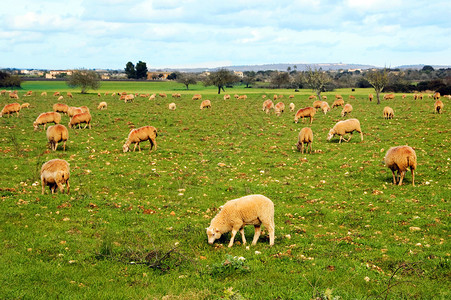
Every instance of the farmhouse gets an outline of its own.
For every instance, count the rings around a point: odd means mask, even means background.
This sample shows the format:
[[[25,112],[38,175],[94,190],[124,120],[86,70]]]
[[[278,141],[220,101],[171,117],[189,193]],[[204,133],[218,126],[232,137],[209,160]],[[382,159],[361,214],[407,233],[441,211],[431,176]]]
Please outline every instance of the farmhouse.
[[[158,72],[147,72],[147,80],[167,80],[167,77],[172,73],[170,72],[160,72],[156,71]]]

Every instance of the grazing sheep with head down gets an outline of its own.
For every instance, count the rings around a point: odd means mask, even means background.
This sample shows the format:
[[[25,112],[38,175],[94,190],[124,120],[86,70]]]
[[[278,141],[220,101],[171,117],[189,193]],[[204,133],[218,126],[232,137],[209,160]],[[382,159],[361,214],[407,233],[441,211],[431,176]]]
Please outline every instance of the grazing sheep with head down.
[[[383,111],[383,115],[385,119],[392,119],[394,116],[394,112],[392,108],[387,106],[385,107],[384,107]]]
[[[341,113],[342,118],[343,117],[352,112],[353,108],[351,104],[346,104],[343,109]]]
[[[159,93],[159,96],[162,98],[166,98],[167,96],[167,94],[163,93]]]
[[[104,102],[100,102],[97,108],[97,109],[102,110],[107,109],[107,103],[103,101]]]
[[[82,113],[83,113],[83,110],[79,107],[68,107],[67,112],[68,117],[72,117],[77,114]]]
[[[344,106],[344,100],[341,98],[337,98],[339,99],[335,100],[332,106],[332,108],[334,108],[340,106]]]
[[[316,112],[315,108],[311,107],[305,107],[307,108],[302,108],[298,110],[295,116],[294,121],[296,123],[298,123],[299,118],[302,118],[303,123],[304,122],[304,118],[307,117],[311,118],[310,119],[310,124],[312,124],[314,115],[316,114]]]
[[[387,152],[384,158],[384,162],[387,167],[391,169],[393,176],[393,182],[396,186],[397,180],[400,176],[399,185],[401,185],[406,172],[409,167],[412,175],[412,184],[414,187],[414,170],[416,169],[417,161],[416,153],[410,146],[404,145],[390,148]],[[398,176],[395,176],[395,171],[397,171]]]
[[[441,100],[437,100],[434,104],[434,112],[441,114],[440,113],[442,112],[444,105],[442,101]]]
[[[224,95],[223,99],[226,100],[230,99],[230,95],[229,94],[225,94],[227,95]]]
[[[69,128],[76,127],[76,125],[78,125],[78,129],[80,129],[82,123],[85,123],[85,125],[83,129],[87,129],[86,128],[88,125],[90,130],[91,128],[91,120],[92,120],[91,116],[89,112],[83,112],[73,116],[70,120],[68,124]]]
[[[53,111],[55,112],[59,112],[67,114],[69,109],[69,106],[67,104],[59,103],[55,103],[53,106]]]
[[[49,126],[47,129],[46,133],[47,139],[51,148],[52,152],[56,150],[59,142],[63,142],[63,149],[65,152],[66,142],[68,139],[69,135],[68,130],[65,126],[60,124],[55,124],[57,125]]]
[[[317,100],[315,101],[314,101],[312,106],[316,109],[320,109],[321,108],[322,100]]]
[[[176,104],[174,103],[170,103],[168,107],[169,107],[169,110],[175,110],[176,108]]]
[[[321,108],[324,114],[328,114],[326,113],[330,111],[330,107],[328,103],[326,101],[322,101],[321,106]]]
[[[70,172],[69,164],[67,161],[60,159],[54,159],[49,161],[48,161],[42,165],[40,174],[41,176],[42,194],[44,194],[45,186],[49,186],[49,187],[53,195],[55,193],[57,186],[62,194],[64,190],[63,184],[66,184],[67,194],[69,194],[70,188],[69,182]]]
[[[19,116],[19,113],[21,109],[21,105],[18,103],[11,103],[5,105],[0,113],[0,117],[3,117],[3,115],[7,114],[9,119],[9,116],[14,113],[16,113],[17,117]]]
[[[193,94],[192,100],[201,100],[202,99],[202,95],[200,94],[195,94],[194,96]]]
[[[129,151],[131,143],[135,143],[134,150],[135,152],[137,145],[140,153],[141,151],[141,147],[140,149],[139,143],[144,141],[149,140],[150,144],[150,148],[149,152],[151,151],[154,146],[156,151],[157,147],[156,139],[157,135],[157,130],[155,127],[151,126],[145,126],[140,128],[134,129],[132,129],[129,134],[127,140],[123,146],[123,152],[125,152]]]
[[[42,91],[41,96],[47,96],[47,92],[43,92]]]
[[[310,127],[305,127],[303,128],[302,128],[298,136],[298,141],[297,146],[296,144],[298,150],[302,153],[304,153],[304,145],[305,143],[307,148],[306,153],[308,150],[309,145],[310,147],[310,153],[312,153],[313,133]]]
[[[30,105],[30,103],[24,103],[22,104],[21,105],[21,109],[25,108],[29,109]]]
[[[285,110],[285,106],[283,102],[278,102],[275,106],[275,108],[274,108],[276,116],[280,116],[284,111]]]
[[[238,100],[246,100],[247,99],[247,95],[240,95],[238,98]]]
[[[239,231],[241,234],[243,244],[246,244],[244,229],[245,225],[254,225],[255,231],[252,245],[256,245],[261,233],[261,225],[265,226],[269,233],[270,246],[274,245],[275,234],[274,213],[274,204],[270,199],[262,195],[249,195],[240,198],[228,201],[221,207],[219,212],[211,221],[210,225],[206,230],[209,244],[213,244],[215,240],[219,239],[222,234],[232,231],[231,238],[228,247],[232,247],[234,242],[235,235]]]
[[[52,123],[59,124],[61,121],[61,116],[59,113],[55,112],[47,112],[45,113],[41,113],[37,118],[33,124],[34,130],[37,130],[39,126],[40,125],[44,125],[44,131],[46,128],[46,124],[48,123]]]
[[[333,128],[329,131],[327,139],[329,142],[333,137],[335,135],[339,135],[340,137],[339,143],[341,143],[342,139],[346,141],[347,142],[349,142],[351,138],[354,131],[356,131],[360,133],[361,137],[361,141],[363,141],[363,133],[361,129],[359,120],[355,119],[350,119],[346,120],[337,122]],[[348,133],[350,133],[350,137],[347,141],[343,136]]]
[[[290,103],[289,106],[291,112],[293,112],[295,109],[295,104],[294,103]]]
[[[202,101],[202,104],[201,102],[200,108],[201,110],[205,108],[211,108],[211,101],[207,99],[207,100]]]
[[[73,96],[71,92],[67,92],[67,96],[70,98],[73,98]]]

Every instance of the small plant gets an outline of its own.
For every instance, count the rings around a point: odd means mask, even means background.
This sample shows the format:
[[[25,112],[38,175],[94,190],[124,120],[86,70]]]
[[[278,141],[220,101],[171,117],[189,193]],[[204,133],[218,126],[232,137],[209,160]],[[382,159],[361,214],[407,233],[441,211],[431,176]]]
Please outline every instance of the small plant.
[[[227,253],[226,258],[223,262],[222,262],[218,264],[214,264],[212,267],[212,275],[229,275],[233,273],[244,273],[249,272],[249,268],[246,264],[245,259],[244,257],[232,256],[228,254]]]
[[[230,288],[224,289],[224,299],[235,300],[244,300],[245,298],[237,291],[233,291],[233,287],[228,287]]]

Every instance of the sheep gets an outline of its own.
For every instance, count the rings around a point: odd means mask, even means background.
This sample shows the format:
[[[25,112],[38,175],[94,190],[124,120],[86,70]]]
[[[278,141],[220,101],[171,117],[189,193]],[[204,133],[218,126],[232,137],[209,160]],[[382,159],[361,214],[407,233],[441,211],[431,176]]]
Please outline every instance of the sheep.
[[[165,98],[168,96],[164,93],[159,93],[159,95],[161,98]]]
[[[352,105],[348,103],[348,104],[345,105],[341,113],[342,118],[343,117],[346,116],[346,115],[351,113],[353,109]]]
[[[312,95],[311,96],[310,95],[308,99],[310,100],[315,99],[317,99],[317,96],[313,95]]]
[[[346,141],[347,142],[349,142],[351,138],[354,131],[356,131],[360,133],[361,137],[361,141],[363,141],[363,133],[361,129],[359,120],[355,119],[347,119],[349,120],[340,121],[336,123],[334,127],[330,130],[328,134],[327,139],[329,142],[333,137],[335,135],[339,135],[340,137],[339,143],[341,143],[342,139]],[[348,140],[347,140],[343,137],[345,133],[350,133],[350,136]]]
[[[395,95],[393,94],[385,94],[383,97],[384,100],[391,100],[395,98]]]
[[[150,94],[149,100],[155,100],[156,96],[156,94],[152,94],[151,96]]]
[[[42,91],[41,96],[47,96],[47,92],[43,92]]]
[[[73,98],[73,96],[71,92],[67,92],[67,96],[70,98]]]
[[[60,101],[64,99],[63,96],[59,96],[57,100]]]
[[[293,112],[295,109],[295,104],[294,103],[290,103],[289,106],[291,112]]]
[[[262,106],[262,110],[265,111],[266,109],[266,107],[268,103],[273,102],[269,99],[268,99],[264,101]]]
[[[9,98],[12,99],[19,99],[18,95],[16,95],[18,94],[13,92],[9,94]]]
[[[101,95],[100,92],[99,94],[98,92],[97,95],[100,99]]]
[[[239,97],[238,93],[237,95],[236,93],[234,96],[235,99],[238,99]]]
[[[174,103],[170,103],[169,106],[169,110],[175,110],[176,108],[176,104]]]
[[[19,113],[21,109],[21,105],[18,103],[11,103],[5,105],[0,113],[0,117],[3,117],[3,115],[7,114],[9,119],[9,116],[14,113],[16,113],[17,117],[19,116]]]
[[[298,110],[295,116],[294,121],[296,123],[298,123],[299,118],[302,118],[302,121],[304,121],[304,117],[309,117],[310,119],[310,124],[312,124],[314,115],[316,114],[316,110],[312,107],[305,107],[307,108],[302,108]]]
[[[23,96],[32,96],[32,91],[27,91],[27,93]]]
[[[77,114],[83,113],[83,110],[79,107],[68,107],[67,112],[68,117],[72,117]]]
[[[393,178],[393,182],[396,186],[397,178],[400,177],[398,185],[402,185],[403,179],[408,168],[410,168],[412,176],[412,186],[415,186],[414,181],[414,171],[417,165],[417,159],[415,151],[411,147],[404,145],[390,148],[387,152],[384,158],[384,162],[387,167],[392,170]],[[397,171],[397,176],[395,176],[395,171]]]
[[[230,95],[229,94],[225,94],[227,95],[224,95],[223,99],[226,100],[230,99]]]
[[[326,101],[322,101],[321,106],[321,108],[324,114],[328,114],[326,113],[330,111],[330,107],[328,103]]]
[[[323,101],[324,100],[327,100],[327,96],[323,95],[325,96],[322,96]]]
[[[280,116],[284,111],[285,110],[285,106],[283,102],[278,102],[275,106],[275,108],[274,108],[276,116]]]
[[[60,124],[56,124],[48,127],[46,133],[47,139],[49,144],[52,151],[56,151],[59,142],[63,142],[63,149],[65,152],[66,142],[69,136],[68,131],[68,130],[65,126]]]
[[[355,96],[351,95],[349,95],[349,99],[351,99],[355,100],[356,99]]]
[[[439,113],[439,115],[442,111],[444,106],[444,104],[441,100],[437,100],[434,104],[434,112]]]
[[[335,97],[337,99],[342,99],[342,96],[338,94],[336,94]]]
[[[129,134],[127,140],[123,146],[123,151],[124,153],[128,151],[129,151],[130,145],[135,142],[134,150],[135,152],[137,145],[140,153],[141,151],[141,147],[140,149],[139,143],[144,141],[149,140],[150,144],[150,148],[149,152],[151,151],[154,146],[156,151],[157,149],[157,145],[156,140],[157,134],[157,130],[155,127],[151,126],[146,126],[136,129],[132,129]]]
[[[71,118],[68,124],[69,129],[70,128],[74,127],[74,129],[77,124],[78,126],[79,130],[80,129],[82,123],[86,123],[84,129],[89,126],[89,129],[91,129],[91,120],[92,120],[91,116],[89,112],[81,112],[83,113],[76,114]]]
[[[435,92],[433,96],[434,101],[435,100],[439,100],[441,96],[439,92]]]
[[[344,100],[341,98],[338,99],[333,102],[332,108],[334,108],[340,106],[344,106]]]
[[[211,108],[211,101],[207,99],[207,100],[202,101],[201,105],[200,106],[201,111],[203,108]]]
[[[282,94],[278,95],[278,99],[282,99],[284,96],[285,95],[280,95]]]
[[[270,114],[268,113],[272,110],[270,109],[274,109],[274,103],[269,99],[268,99],[265,107],[264,108],[264,112],[265,110],[266,114]]]
[[[383,115],[385,119],[392,119],[394,116],[394,112],[392,108],[387,106],[385,107],[384,107],[383,111]]]
[[[265,226],[269,232],[270,246],[274,245],[275,234],[274,213],[274,204],[270,199],[262,195],[249,195],[226,202],[221,208],[219,212],[211,221],[210,226],[206,230],[209,244],[213,244],[215,240],[219,239],[222,234],[232,231],[228,248],[233,246],[235,236],[238,231],[241,233],[242,241],[243,245],[246,244],[244,229],[245,225],[254,225],[255,231],[252,243],[252,245],[256,245],[261,233],[261,225]]]
[[[192,100],[201,100],[202,99],[202,95],[198,94],[194,94],[196,95],[193,95]]]
[[[60,96],[60,92],[54,92],[53,96],[56,96],[54,97],[59,96]]]
[[[322,102],[321,100],[318,100],[314,101],[312,106],[316,109],[320,109],[321,107]]]
[[[275,94],[274,96],[273,94],[273,100],[277,100],[278,98],[279,97]]]
[[[107,109],[107,103],[103,101],[104,102],[100,102],[97,108],[98,109],[100,110]]]
[[[267,96],[268,95],[262,95],[262,99],[265,99]]]
[[[370,103],[373,99],[373,94],[369,94],[369,96],[368,96]]]
[[[247,95],[242,95],[238,97],[238,100],[246,100],[247,99]]]
[[[124,103],[130,102],[134,102],[133,101],[135,97],[133,94],[127,94],[129,95],[125,95],[124,99]]]
[[[402,99],[405,99],[406,98],[406,94],[403,94],[402,97]]]
[[[45,186],[49,186],[50,189],[53,195],[55,193],[57,186],[62,194],[64,190],[63,184],[67,184],[66,185],[68,195],[70,191],[69,176],[70,178],[70,169],[69,164],[66,160],[58,159],[55,159],[48,161],[42,165],[40,175],[41,176],[42,194],[44,194]]]
[[[309,145],[310,147],[310,153],[312,153],[313,133],[310,127],[305,127],[303,128],[302,128],[298,136],[298,141],[297,146],[296,144],[298,150],[302,153],[304,153],[304,145],[305,143],[307,148],[306,153],[308,150]]]
[[[46,128],[46,124],[48,123],[52,123],[59,124],[61,121],[61,114],[60,114],[56,112],[44,112],[46,113],[41,113],[37,118],[33,124],[34,130],[37,130],[39,126],[40,125],[44,125],[44,131]]]
[[[30,103],[25,103],[21,104],[21,108],[20,106],[21,109],[26,108],[28,108],[29,110]]]
[[[289,99],[294,99],[295,96],[291,94],[290,96],[289,94]]]
[[[63,113],[68,114],[69,106],[67,104],[59,103],[55,103],[53,106],[53,111],[55,112],[59,112]]]

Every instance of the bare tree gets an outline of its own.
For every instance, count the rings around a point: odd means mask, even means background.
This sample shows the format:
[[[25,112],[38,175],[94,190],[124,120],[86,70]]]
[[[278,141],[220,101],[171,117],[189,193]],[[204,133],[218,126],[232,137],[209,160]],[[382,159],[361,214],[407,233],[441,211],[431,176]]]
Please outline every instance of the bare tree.
[[[80,87],[81,89],[81,93],[84,94],[90,89],[97,90],[100,86],[100,80],[99,76],[95,71],[91,70],[79,69],[81,70],[74,70],[72,74],[69,78],[67,82],[66,82],[68,86],[73,87]]]
[[[228,85],[232,85],[240,80],[238,76],[233,73],[233,72],[226,69],[219,69],[218,71],[214,72],[213,72],[205,79],[204,84],[205,86],[209,86],[213,85],[217,87],[218,87],[218,93],[219,95],[222,89],[224,92],[224,87]]]
[[[304,73],[304,81],[306,82],[307,86],[311,88],[316,95],[317,95],[318,99],[321,99],[321,92],[324,91],[325,87],[326,84],[331,81],[331,77],[325,72],[320,68],[318,70],[316,67],[312,68],[313,67],[308,66],[306,71]]]
[[[187,90],[189,89],[189,85],[192,84],[197,84],[197,77],[195,74],[179,73],[177,75],[176,81],[185,85]]]
[[[387,71],[385,68],[381,71],[371,71],[367,73],[366,77],[368,81],[373,87],[376,93],[377,100],[377,104],[380,104],[380,94],[388,83],[388,76]]]

